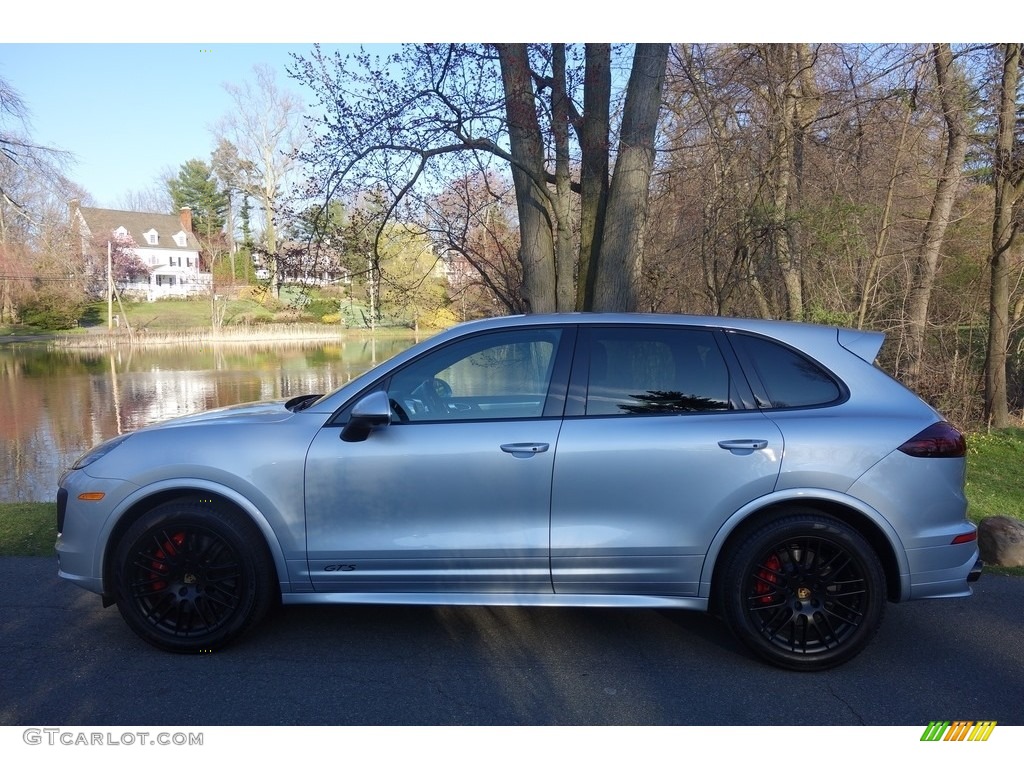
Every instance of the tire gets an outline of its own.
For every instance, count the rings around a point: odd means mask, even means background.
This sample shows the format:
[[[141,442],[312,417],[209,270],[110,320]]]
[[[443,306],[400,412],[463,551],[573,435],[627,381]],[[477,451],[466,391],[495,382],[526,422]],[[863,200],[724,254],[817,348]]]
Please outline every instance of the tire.
[[[825,515],[795,514],[765,524],[740,543],[727,559],[720,593],[724,618],[737,638],[762,659],[785,669],[816,672],[843,664],[861,652],[876,634],[884,613],[886,592],[883,568],[873,549],[854,528]]]
[[[210,652],[223,646],[263,618],[275,595],[274,568],[262,537],[247,520],[212,504],[195,501],[174,501],[156,507],[133,524],[119,542],[115,552],[114,573],[116,603],[123,617],[135,634],[160,649],[182,653]]]

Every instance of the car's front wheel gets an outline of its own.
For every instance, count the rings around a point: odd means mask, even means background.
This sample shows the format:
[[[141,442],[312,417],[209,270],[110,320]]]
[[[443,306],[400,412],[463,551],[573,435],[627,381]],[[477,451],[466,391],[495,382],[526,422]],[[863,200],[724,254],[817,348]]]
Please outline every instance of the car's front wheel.
[[[115,552],[114,583],[117,606],[130,628],[146,641],[165,650],[184,653],[198,653],[219,648],[258,621],[270,606],[274,593],[273,567],[262,538],[249,523],[231,512],[200,501],[174,501],[156,507],[133,524],[119,542]]]
[[[757,655],[782,668],[815,672],[847,662],[866,647],[880,626],[887,596],[881,562],[869,544],[855,529],[836,519],[822,515],[796,513],[767,523],[752,533],[731,552],[726,563],[720,592],[724,617],[735,635]]]

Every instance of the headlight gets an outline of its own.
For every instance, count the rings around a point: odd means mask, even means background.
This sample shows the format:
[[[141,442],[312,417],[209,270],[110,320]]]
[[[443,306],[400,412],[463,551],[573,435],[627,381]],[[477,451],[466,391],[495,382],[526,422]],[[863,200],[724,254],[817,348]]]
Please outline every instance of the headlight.
[[[72,469],[76,470],[81,469],[93,463],[115,449],[131,436],[130,433],[115,437],[96,446],[78,458],[72,466]]]

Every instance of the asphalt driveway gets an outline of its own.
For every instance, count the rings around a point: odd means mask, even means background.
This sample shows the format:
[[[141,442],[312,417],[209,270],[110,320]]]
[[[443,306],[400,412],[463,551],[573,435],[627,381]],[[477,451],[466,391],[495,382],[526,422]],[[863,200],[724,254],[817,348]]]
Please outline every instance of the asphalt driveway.
[[[96,597],[56,578],[56,561],[46,558],[0,558],[0,643],[5,661],[0,674],[0,725],[450,725],[637,724],[660,725],[925,725],[932,720],[996,720],[1001,725],[1024,725],[1024,579],[985,574],[969,599],[890,605],[880,633],[865,653],[839,669],[817,675],[776,670],[752,658],[715,618],[694,613],[651,610],[332,606],[279,609],[254,631],[228,649],[211,655],[181,656],[155,651],[132,634],[114,608],[103,609]]]

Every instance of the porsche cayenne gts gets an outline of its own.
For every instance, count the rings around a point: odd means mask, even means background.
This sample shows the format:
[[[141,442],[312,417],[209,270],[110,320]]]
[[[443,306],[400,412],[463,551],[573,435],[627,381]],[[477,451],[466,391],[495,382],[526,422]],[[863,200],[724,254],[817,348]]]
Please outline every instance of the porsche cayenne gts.
[[[498,318],[464,324],[423,342],[331,393],[220,409],[147,427],[100,444],[77,460],[59,481],[57,551],[61,576],[117,605],[127,625],[145,640],[165,650],[192,653],[221,647],[255,624],[272,604],[360,603],[682,608],[718,613],[752,653],[785,669],[818,670],[841,664],[859,653],[875,635],[887,603],[968,595],[981,572],[975,526],[964,517],[965,437],[928,405],[873,364],[884,338],[881,333],[781,322],[710,317],[581,314]]]

